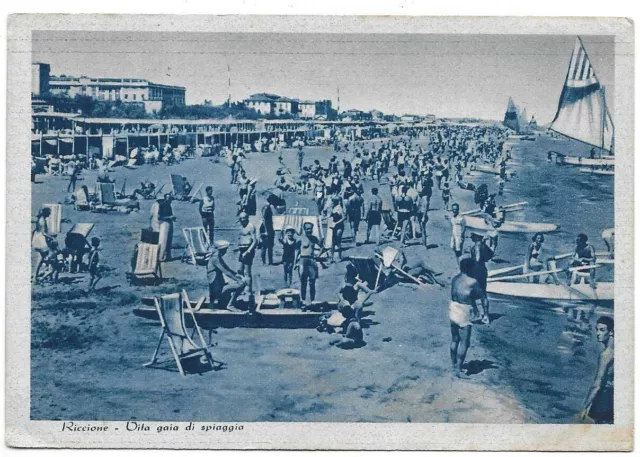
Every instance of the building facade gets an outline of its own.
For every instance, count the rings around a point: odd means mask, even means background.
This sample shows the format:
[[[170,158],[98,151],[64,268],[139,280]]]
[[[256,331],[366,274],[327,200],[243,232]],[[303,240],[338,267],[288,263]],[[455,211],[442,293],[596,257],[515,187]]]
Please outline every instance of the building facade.
[[[167,106],[183,106],[185,102],[186,91],[185,87],[157,84],[144,79],[124,78],[95,78],[66,76],[52,76],[49,81],[50,93],[55,94],[63,94],[73,98],[77,95],[88,96],[98,100],[109,101],[115,101],[119,100],[125,103],[143,103],[147,112],[158,111]]]
[[[300,118],[311,119],[315,118],[316,114],[316,106],[315,102],[311,101],[301,101],[298,103],[299,113],[298,113]]]
[[[43,95],[49,93],[50,75],[50,65],[45,63],[36,62],[32,64],[32,85],[31,92],[32,96],[38,96]]]

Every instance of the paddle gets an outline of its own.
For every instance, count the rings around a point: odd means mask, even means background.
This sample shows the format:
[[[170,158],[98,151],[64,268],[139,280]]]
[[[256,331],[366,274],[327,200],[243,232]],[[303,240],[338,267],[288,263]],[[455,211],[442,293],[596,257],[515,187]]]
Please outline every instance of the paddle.
[[[512,208],[515,208],[520,206],[524,206],[528,204],[528,202],[524,201],[520,202],[506,205],[502,205],[502,209],[505,210]],[[482,209],[478,208],[478,209],[461,212],[460,215],[465,216],[463,215],[468,215],[478,213],[483,211]]]
[[[492,270],[488,272],[489,277],[491,277],[511,272],[520,269],[524,267],[524,265],[517,265],[515,266],[507,267],[495,270]]]
[[[558,269],[536,272],[534,272],[517,275],[502,277],[494,277],[488,278],[487,282],[493,282],[501,280],[502,281],[507,280],[524,278],[542,275],[563,272],[567,272],[589,270],[600,267],[602,265],[589,265],[587,266],[575,267],[564,269]]]

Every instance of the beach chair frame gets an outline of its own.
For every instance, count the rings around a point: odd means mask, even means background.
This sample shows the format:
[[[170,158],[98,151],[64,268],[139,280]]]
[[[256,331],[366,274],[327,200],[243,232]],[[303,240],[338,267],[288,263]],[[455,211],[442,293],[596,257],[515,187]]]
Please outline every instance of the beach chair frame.
[[[181,375],[186,377],[182,363],[184,358],[200,354],[205,356],[212,369],[215,369],[214,361],[208,346],[205,341],[203,334],[190,303],[189,298],[184,288],[181,293],[176,293],[154,298],[154,304],[157,310],[162,329],[158,342],[151,361],[142,365],[145,367],[153,367],[172,359],[158,360],[158,356],[163,339],[166,339],[170,348],[171,354]],[[163,306],[163,301],[168,299],[177,300],[177,309],[169,309],[170,312],[178,313],[177,328],[172,328],[171,323],[177,320],[167,319],[166,310]],[[193,322],[194,330],[191,337],[187,332],[185,318],[185,309],[189,314]],[[193,336],[197,333],[199,344],[194,341]],[[180,344],[175,344],[177,339]]]
[[[147,279],[153,279],[155,283],[161,282],[163,278],[162,275],[161,264],[159,256],[160,250],[160,244],[140,243],[136,244],[138,249],[136,260],[135,270],[130,274],[130,283]],[[150,255],[151,258],[147,260],[144,255]]]
[[[61,233],[62,213],[63,209],[61,204],[43,204],[41,208],[49,208],[52,214],[47,218],[48,232],[50,234],[57,234]]]
[[[181,261],[185,263],[191,263],[194,265],[203,265],[203,263],[198,261],[199,259],[206,260],[208,257],[208,250],[210,245],[210,241],[206,232],[203,227],[191,227],[183,228],[183,235],[186,242]],[[206,249],[204,253],[197,252],[193,245],[193,239],[194,233],[203,238],[206,244]]]

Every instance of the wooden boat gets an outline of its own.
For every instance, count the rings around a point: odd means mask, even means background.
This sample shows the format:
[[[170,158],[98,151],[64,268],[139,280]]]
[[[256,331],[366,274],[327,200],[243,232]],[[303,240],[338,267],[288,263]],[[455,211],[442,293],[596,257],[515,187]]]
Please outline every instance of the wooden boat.
[[[509,221],[505,221],[501,226],[496,229],[500,232],[517,233],[542,233],[553,232],[559,228],[558,224],[544,223],[525,222]],[[465,216],[466,226],[474,230],[483,231],[490,231],[494,229],[481,217]]]
[[[520,211],[524,209],[524,206],[528,205],[528,202],[524,201],[523,202],[519,202],[511,204],[503,205],[501,207],[504,212],[509,212]],[[484,211],[479,208],[477,209],[471,210],[460,213],[460,215],[466,216],[467,215],[471,215],[481,213]]]
[[[613,301],[614,297],[614,282],[599,282],[595,290],[588,284],[578,284],[570,286],[563,284],[558,285],[554,284],[516,282],[502,281],[495,281],[487,283],[487,292],[494,294],[521,298],[560,301],[576,301],[607,302]]]
[[[241,310],[234,311],[226,309],[217,309],[209,308],[209,303],[205,302],[200,308],[196,309],[197,302],[192,301],[191,305],[194,309],[194,313],[200,327],[209,329],[214,328],[234,328],[238,327],[261,328],[314,328],[318,326],[321,317],[337,309],[338,302],[316,301],[307,307],[289,307],[283,306],[282,301],[276,293],[269,293],[257,298],[255,311]],[[159,317],[153,302],[153,297],[142,297],[141,305],[133,310],[134,315],[142,318],[159,321]],[[187,327],[192,327],[193,323],[189,314],[185,313]]]
[[[558,155],[556,159],[557,163],[566,165],[587,166],[613,166],[616,160],[608,158],[595,158],[593,159],[584,157],[570,156],[566,156]]]
[[[582,173],[594,174],[599,175],[615,175],[615,170],[599,169],[581,168],[578,170]]]

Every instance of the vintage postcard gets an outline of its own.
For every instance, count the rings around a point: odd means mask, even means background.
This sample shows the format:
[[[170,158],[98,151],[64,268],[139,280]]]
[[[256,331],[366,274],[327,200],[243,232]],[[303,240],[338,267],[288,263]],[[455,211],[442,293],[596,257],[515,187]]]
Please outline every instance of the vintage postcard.
[[[17,447],[273,449],[628,450],[633,447],[633,100],[634,28],[627,19],[361,17],[14,15],[8,20],[8,154],[6,442]]]

